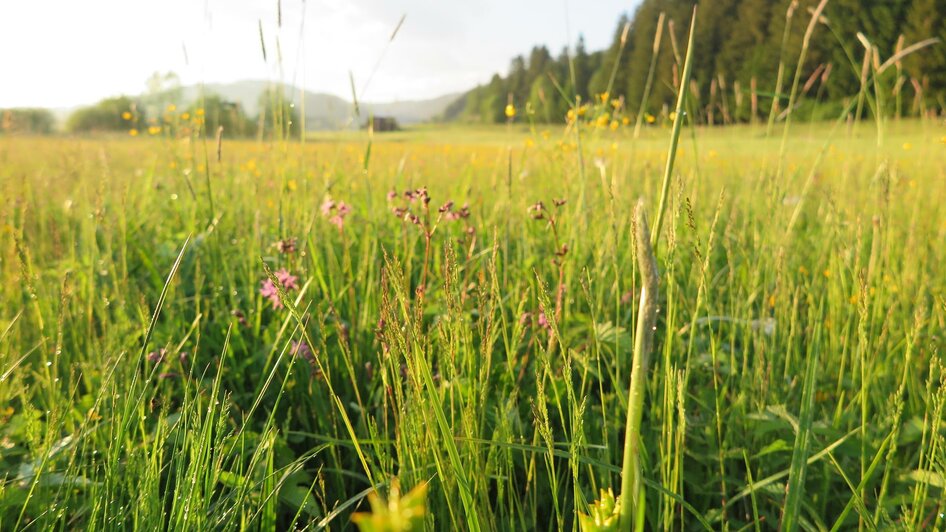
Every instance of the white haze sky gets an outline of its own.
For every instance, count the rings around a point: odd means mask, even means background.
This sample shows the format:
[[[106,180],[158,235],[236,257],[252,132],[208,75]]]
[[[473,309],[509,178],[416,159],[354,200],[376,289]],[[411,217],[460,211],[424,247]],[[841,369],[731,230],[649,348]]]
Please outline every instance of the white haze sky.
[[[488,80],[494,72],[505,73],[514,54],[527,54],[534,44],[546,44],[554,56],[583,33],[589,51],[604,48],[610,43],[621,12],[633,13],[638,0],[282,0],[282,27],[277,27],[277,0],[0,0],[0,107],[26,106],[61,107],[92,103],[106,96],[144,93],[146,80],[154,71],[175,71],[183,84],[227,82],[249,79],[283,80],[316,92],[327,92],[350,99],[349,70],[353,73],[360,100],[376,101],[421,99],[464,90]],[[268,61],[262,59],[258,23],[262,22]],[[393,42],[387,45],[392,32],[403,14],[407,18]],[[282,57],[281,70],[277,61],[277,38]],[[377,69],[367,88],[363,90],[376,65]]]

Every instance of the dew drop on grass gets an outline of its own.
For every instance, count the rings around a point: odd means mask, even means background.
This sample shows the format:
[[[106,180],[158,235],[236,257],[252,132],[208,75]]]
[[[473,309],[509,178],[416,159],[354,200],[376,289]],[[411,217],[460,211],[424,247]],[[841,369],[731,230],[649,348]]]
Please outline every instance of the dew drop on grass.
[[[47,361],[46,360],[45,365],[48,367],[52,365],[52,362],[51,361]]]

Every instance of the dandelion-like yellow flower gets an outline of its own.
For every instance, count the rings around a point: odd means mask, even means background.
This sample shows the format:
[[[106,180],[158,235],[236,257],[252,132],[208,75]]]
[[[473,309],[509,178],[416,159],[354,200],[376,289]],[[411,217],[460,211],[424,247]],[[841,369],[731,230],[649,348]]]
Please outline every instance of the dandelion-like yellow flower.
[[[122,113],[121,117],[125,120],[131,120],[132,116],[132,113],[128,111],[126,111]]]
[[[645,119],[648,124],[652,124],[656,122],[656,118],[652,115],[648,113],[646,114],[645,115]]]
[[[128,131],[130,136],[135,137],[139,134],[138,130],[134,128],[133,128]]]
[[[616,131],[619,128],[620,124],[617,120],[612,120],[610,124],[610,128],[612,131]]]
[[[604,92],[599,95],[600,99],[602,103],[607,103],[609,98],[609,94],[608,92]]]
[[[181,119],[185,121],[190,119],[190,113],[186,112],[185,112],[181,114]]]
[[[622,120],[622,124],[626,126],[630,124],[630,119],[627,117],[623,117]]]
[[[168,106],[167,104],[166,111],[168,112],[172,112],[176,111],[176,105],[174,104],[169,104]]]
[[[574,121],[576,117],[576,114],[574,109],[569,109],[567,112],[566,117],[568,123],[569,121],[569,123]]]
[[[196,115],[199,116],[204,116],[205,112],[206,111],[202,108],[197,108],[195,112]]]
[[[610,118],[608,114],[601,114],[596,120],[596,126],[600,128],[604,128],[608,126],[610,121]]]
[[[148,131],[150,135],[156,135],[160,133],[162,129],[158,126],[152,126],[148,128]]]
[[[506,105],[505,110],[505,116],[510,119],[514,118],[516,115],[516,109],[514,105],[510,103]]]
[[[581,105],[578,109],[578,116],[583,116],[587,113],[588,107],[587,103],[583,105]]]
[[[675,111],[674,111],[669,114],[669,119],[671,122],[676,120],[676,116],[677,116]]]
[[[623,105],[622,104],[621,100],[617,99],[612,99],[611,102],[611,106],[616,109],[621,107]]]

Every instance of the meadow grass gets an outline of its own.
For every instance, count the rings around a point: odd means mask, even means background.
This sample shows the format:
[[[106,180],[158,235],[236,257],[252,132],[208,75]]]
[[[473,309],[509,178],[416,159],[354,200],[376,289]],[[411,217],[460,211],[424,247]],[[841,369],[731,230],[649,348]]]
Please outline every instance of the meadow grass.
[[[670,125],[610,130],[513,126],[499,128],[431,127],[370,137],[363,132],[306,135],[306,142],[223,140],[218,162],[213,138],[0,138],[0,529],[352,529],[352,513],[373,510],[374,523],[421,523],[429,529],[572,529],[602,491],[620,489],[632,354],[641,285],[634,217],[639,198],[654,221],[662,191]],[[880,147],[876,131],[797,123],[784,139],[768,136],[769,125],[687,130],[682,136],[667,191],[666,214],[654,227],[659,284],[654,348],[644,382],[639,449],[645,529],[941,528],[946,478],[942,422],[946,377],[940,353],[946,316],[946,144],[937,122],[887,121]]]

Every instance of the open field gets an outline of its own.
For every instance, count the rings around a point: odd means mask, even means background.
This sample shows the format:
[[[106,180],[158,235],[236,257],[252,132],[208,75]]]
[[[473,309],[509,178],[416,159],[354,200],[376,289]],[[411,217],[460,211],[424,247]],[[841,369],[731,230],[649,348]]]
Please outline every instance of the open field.
[[[573,529],[602,489],[620,492],[631,361],[641,285],[633,220],[639,197],[653,226],[669,144],[669,127],[651,127],[636,141],[629,130],[515,127],[422,129],[388,134],[315,134],[299,141],[223,141],[219,158],[215,142],[196,137],[0,138],[0,529],[225,529],[354,528],[352,512],[370,512],[368,496],[375,489],[388,500],[417,488],[396,510],[375,509],[374,518],[384,525],[419,514],[429,529]],[[783,506],[804,529],[941,528],[946,494],[946,443],[941,422],[946,404],[946,129],[940,121],[888,121],[879,138],[875,124],[795,124],[785,141],[754,126],[683,130],[656,250],[659,278],[654,348],[646,375],[641,435],[645,529],[773,529],[784,519]]]

